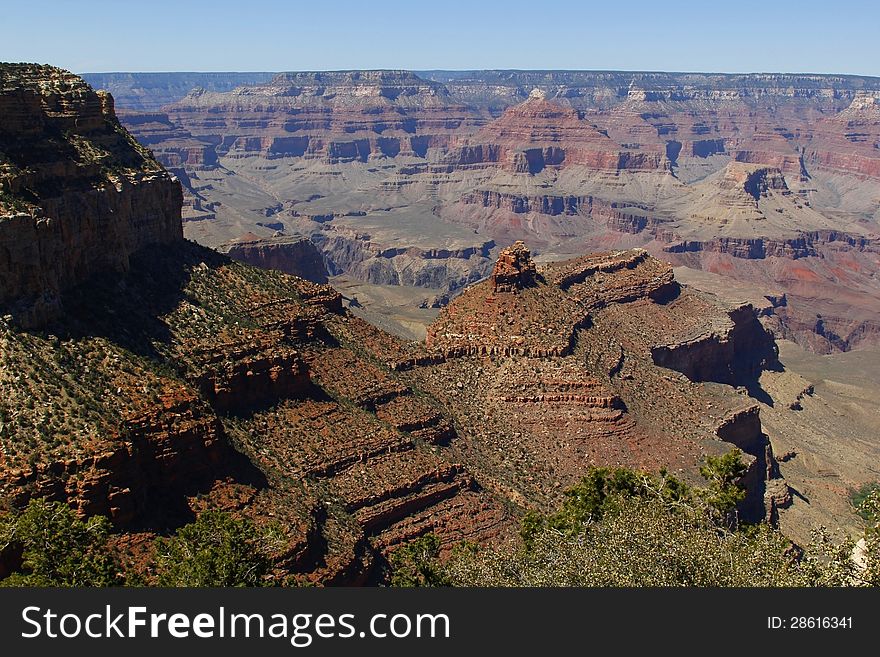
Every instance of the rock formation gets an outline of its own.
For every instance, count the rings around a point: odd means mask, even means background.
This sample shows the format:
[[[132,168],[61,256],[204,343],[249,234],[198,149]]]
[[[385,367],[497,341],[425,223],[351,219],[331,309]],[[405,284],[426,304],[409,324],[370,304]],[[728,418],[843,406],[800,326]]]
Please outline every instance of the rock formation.
[[[537,174],[547,167],[562,167],[580,165],[596,171],[641,170],[655,170],[664,167],[664,159],[661,153],[634,153],[618,145],[604,132],[592,124],[576,110],[568,106],[546,100],[545,95],[538,91],[521,104],[507,109],[501,117],[483,127],[466,141],[466,145],[453,148],[446,160],[459,165],[499,163],[515,173]]]
[[[329,163],[372,160],[401,155],[425,155],[427,149],[442,145],[453,131],[474,120],[472,112],[451,100],[444,86],[404,71],[354,71],[350,72],[298,73],[280,74],[264,85],[243,86],[225,94],[196,89],[179,101],[166,107],[169,117],[194,135],[217,144],[217,152],[232,157],[261,154],[269,158],[298,157],[322,159]],[[209,110],[218,120],[211,120],[203,115]]]
[[[536,267],[531,258],[530,252],[522,241],[518,241],[512,247],[502,250],[492,271],[491,278],[494,292],[516,292],[532,285],[536,282]]]
[[[181,196],[179,184],[120,126],[114,114],[112,97],[95,92],[76,76],[52,67],[0,64],[0,112],[5,116],[0,126],[0,275],[0,305],[12,310],[23,325],[38,325],[57,312],[60,292],[101,271],[125,272],[132,253],[148,245],[172,243],[183,238],[179,219]]]
[[[463,539],[484,542],[509,534],[515,524],[500,498],[487,490],[448,446],[458,439],[446,410],[389,371],[371,363],[370,346],[395,340],[344,312],[340,295],[327,286],[243,265],[182,239],[179,186],[117,124],[111,105],[72,74],[50,68],[12,67],[4,69],[2,102],[16,120],[4,123],[5,190],[0,228],[16,239],[5,242],[4,301],[13,315],[0,319],[0,476],[3,507],[22,505],[33,496],[64,500],[83,514],[107,514],[123,542],[128,531],[145,535],[179,526],[208,507],[253,517],[258,524],[275,517],[287,537],[275,568],[325,583],[355,583],[379,576],[378,564],[399,544],[430,531],[441,537],[445,550]],[[30,331],[22,320],[36,315],[19,304],[36,296],[58,299],[54,313],[40,315],[40,332]],[[67,147],[79,139],[105,152],[83,163]],[[53,247],[59,235],[70,248],[63,261]],[[23,254],[32,254],[28,272],[14,271]],[[59,122],[67,127],[68,142],[55,139]],[[94,241],[101,230],[112,237],[99,247]],[[37,227],[19,231],[25,216]]]
[[[321,254],[312,241],[307,239],[283,237],[262,239],[254,235],[248,235],[218,249],[238,261],[268,269],[273,269],[297,276],[313,282],[326,283],[328,273]]]
[[[730,307],[710,297],[677,285],[670,267],[640,250],[593,254],[567,262],[547,264],[528,276],[531,284],[499,291],[497,276],[471,287],[445,307],[429,330],[424,352],[394,365],[453,409],[459,426],[472,427],[462,437],[483,469],[493,473],[493,489],[515,491],[525,499],[554,499],[554,492],[543,490],[542,482],[573,483],[588,464],[616,464],[651,468],[661,461],[674,467],[688,479],[696,476],[695,464],[705,456],[737,446],[752,458],[748,479],[751,493],[740,511],[750,519],[765,517],[764,492],[768,480],[778,478],[755,405],[726,387],[704,387],[703,380],[752,387],[763,369],[777,362],[774,338],[762,327],[752,306]],[[518,244],[502,252],[496,270],[506,274],[503,281],[519,280],[508,272],[533,269],[524,245]]]

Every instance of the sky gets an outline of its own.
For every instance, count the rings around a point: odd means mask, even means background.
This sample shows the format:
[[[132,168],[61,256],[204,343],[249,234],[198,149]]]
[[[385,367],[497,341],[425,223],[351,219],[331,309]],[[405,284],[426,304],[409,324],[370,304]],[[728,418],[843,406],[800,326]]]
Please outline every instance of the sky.
[[[215,0],[211,3],[200,0],[0,0],[0,60],[50,63],[78,73],[116,71],[262,71],[400,68],[415,70],[442,69],[575,69],[731,72],[805,72],[880,75],[880,1],[707,0],[608,0],[601,2],[566,0],[498,1],[460,0],[372,0],[358,2],[346,0]]]

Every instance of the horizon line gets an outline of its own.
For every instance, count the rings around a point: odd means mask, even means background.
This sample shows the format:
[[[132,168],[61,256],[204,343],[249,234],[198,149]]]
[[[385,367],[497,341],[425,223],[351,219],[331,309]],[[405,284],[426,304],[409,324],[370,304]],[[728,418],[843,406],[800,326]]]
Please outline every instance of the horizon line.
[[[484,72],[507,73],[613,73],[636,74],[693,75],[718,76],[757,76],[762,75],[818,77],[848,77],[880,79],[880,74],[874,75],[860,73],[776,71],[769,70],[759,71],[702,71],[631,69],[527,68],[466,68],[462,69],[448,68],[406,68],[378,67],[373,68],[306,69],[250,70],[173,70],[149,71],[143,70],[71,71],[79,75],[144,74],[166,75],[171,74],[272,74],[295,73],[339,73],[362,72],[392,72],[396,71],[416,73],[475,73]]]

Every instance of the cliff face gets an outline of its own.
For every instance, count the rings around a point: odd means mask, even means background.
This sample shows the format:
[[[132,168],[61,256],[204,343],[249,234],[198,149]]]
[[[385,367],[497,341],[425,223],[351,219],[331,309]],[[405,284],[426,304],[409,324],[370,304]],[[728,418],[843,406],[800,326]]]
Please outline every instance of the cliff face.
[[[708,326],[706,331],[682,341],[654,346],[651,351],[652,358],[657,365],[683,372],[691,381],[713,381],[735,385],[755,380],[761,370],[776,363],[778,351],[770,333],[759,322],[755,310],[749,304],[728,310],[729,321],[721,321],[712,326]]]
[[[661,149],[649,149],[645,152],[634,152],[613,141],[606,132],[599,129],[577,111],[569,106],[548,101],[540,90],[535,90],[526,102],[508,109],[496,120],[488,124],[466,140],[466,144],[452,149],[446,157],[449,162],[459,165],[499,163],[505,168],[515,173],[537,174],[549,167],[581,166],[593,171],[646,170],[662,170],[669,167]]]
[[[199,88],[165,108],[170,118],[197,137],[215,144],[217,153],[231,157],[264,156],[270,159],[292,157],[323,160],[330,163],[373,160],[402,155],[425,156],[427,149],[447,144],[449,136],[463,126],[479,121],[479,113],[452,101],[443,85],[421,78],[407,71],[352,71],[340,72],[278,74],[266,84],[240,87],[228,93],[214,93]]]
[[[328,274],[321,253],[310,240],[301,238],[280,238],[261,240],[254,235],[254,239],[242,239],[227,245],[220,247],[220,251],[225,253],[235,260],[258,267],[278,270],[316,283],[326,283]]]
[[[183,238],[179,218],[182,199],[180,185],[121,127],[115,116],[111,96],[95,92],[77,77],[55,68],[4,64],[0,68],[0,110],[5,118],[0,125],[0,281],[0,305],[8,307],[25,326],[43,323],[58,310],[59,293],[102,271],[125,272],[131,254],[150,244],[170,243]]]

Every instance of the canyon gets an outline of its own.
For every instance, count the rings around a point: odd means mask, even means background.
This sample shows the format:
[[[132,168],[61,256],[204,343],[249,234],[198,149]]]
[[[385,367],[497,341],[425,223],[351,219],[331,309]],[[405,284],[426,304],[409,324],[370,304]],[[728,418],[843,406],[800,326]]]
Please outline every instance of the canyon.
[[[313,207],[264,213],[260,226],[239,215],[241,233],[224,234],[224,205],[203,189],[181,190],[210,175],[240,178],[222,163],[240,159],[254,169],[274,160],[265,149],[293,147],[279,136],[211,140],[207,115],[196,109],[181,140],[202,143],[221,163],[204,168],[164,167],[118,122],[111,97],[60,68],[0,64],[0,105],[4,110],[0,209],[0,509],[15,509],[37,496],[66,501],[82,515],[109,516],[119,550],[168,534],[212,508],[281,529],[272,554],[273,579],[326,585],[380,583],[391,552],[415,538],[434,533],[446,554],[463,541],[484,545],[518,540],[518,522],[527,510],[551,510],[592,464],[668,471],[695,484],[705,458],[741,449],[746,466],[741,518],[776,523],[796,536],[814,519],[843,519],[844,492],[825,490],[821,509],[801,500],[831,462],[856,479],[876,460],[878,445],[860,439],[858,417],[831,453],[822,454],[820,435],[803,439],[796,431],[850,402],[832,386],[815,387],[781,363],[776,339],[783,299],[725,285],[726,278],[657,258],[650,248],[615,244],[551,261],[548,235],[532,234],[543,255],[532,253],[532,242],[487,240],[469,224],[450,221],[442,207],[425,215],[410,244],[390,243],[395,222],[411,216],[408,209],[382,225],[365,189],[350,190],[328,173],[342,200],[363,202],[351,215]],[[464,138],[447,113],[466,106],[441,84],[401,74],[328,74],[319,93],[308,85],[314,76],[286,75],[239,97],[234,129],[276,110],[262,105],[268,93],[305,132],[369,119],[383,122],[402,152],[381,158],[425,159],[400,107],[413,106],[416,136],[426,136],[427,150],[445,148],[425,170],[400,176],[539,176],[602,163],[608,175],[671,175],[668,154],[634,157],[631,145],[603,156],[609,139],[571,110],[560,110],[537,93]],[[382,330],[358,315],[365,310],[331,286],[341,270],[373,281],[370,286],[438,291],[422,341]],[[373,136],[346,148],[311,136],[303,154],[280,156],[326,172],[352,165],[369,178],[373,148],[395,148]],[[755,169],[727,164],[718,187],[758,205],[791,201],[779,174]],[[581,195],[566,197],[562,208],[594,204],[612,216],[630,212]],[[184,238],[191,224],[202,224],[220,251]],[[290,222],[336,226],[312,236],[289,229]],[[228,93],[203,91],[179,101],[190,107]],[[535,147],[521,151],[504,144],[510,133],[519,141],[527,131]],[[860,245],[823,233],[825,242],[847,253]],[[195,192],[214,217],[194,221]],[[556,130],[565,136],[565,156],[545,142]],[[263,201],[243,189],[237,202]],[[558,125],[526,129],[524,119]],[[320,97],[313,110],[287,113]],[[326,94],[340,109],[326,111]]]
[[[543,263],[592,251],[640,247],[675,265],[752,285],[786,303],[769,309],[775,334],[820,354],[876,346],[880,340],[878,222],[880,210],[880,79],[855,76],[776,74],[696,74],[569,71],[339,71],[238,75],[198,81],[189,74],[95,74],[85,79],[115,92],[121,121],[184,184],[184,235],[236,257],[235,241],[247,241],[248,262],[295,272],[294,251],[285,265],[279,241],[311,240],[324,262],[327,275],[361,303],[352,310],[374,320],[381,313],[387,327],[408,338],[423,338],[436,313],[432,305],[487,277],[500,247],[522,238]],[[408,302],[390,313],[378,288],[396,286]]]

